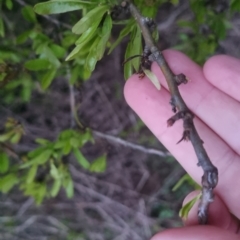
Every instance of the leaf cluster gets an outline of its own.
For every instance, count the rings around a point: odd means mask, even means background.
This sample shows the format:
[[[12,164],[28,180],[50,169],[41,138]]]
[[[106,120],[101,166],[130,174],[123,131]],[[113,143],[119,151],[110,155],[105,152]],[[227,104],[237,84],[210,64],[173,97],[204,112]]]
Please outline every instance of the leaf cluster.
[[[56,141],[50,141],[46,139],[38,138],[35,140],[40,146],[21,157],[17,157],[18,162],[14,164],[11,160],[12,159],[11,154],[7,154],[7,152],[3,151],[8,143],[17,143],[24,132],[21,125],[13,119],[8,119],[5,125],[5,132],[0,135],[0,141],[3,145],[3,150],[0,153],[1,161],[0,168],[0,172],[2,175],[0,181],[0,189],[3,193],[7,193],[17,184],[26,196],[32,196],[35,200],[37,204],[41,203],[45,197],[55,197],[59,192],[62,186],[65,190],[67,197],[72,197],[74,192],[73,186],[73,182],[66,159],[72,153],[82,168],[89,171],[99,173],[104,172],[106,168],[106,155],[103,155],[96,159],[91,163],[85,158],[80,149],[88,142],[92,142],[93,140],[90,130],[83,132],[72,130],[65,130],[60,133]],[[16,158],[16,154],[12,156]]]

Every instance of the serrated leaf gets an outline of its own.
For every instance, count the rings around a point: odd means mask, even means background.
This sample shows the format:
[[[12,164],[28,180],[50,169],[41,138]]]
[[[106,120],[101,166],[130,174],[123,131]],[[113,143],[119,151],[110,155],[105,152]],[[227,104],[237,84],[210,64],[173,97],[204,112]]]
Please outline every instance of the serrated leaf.
[[[49,69],[49,68],[51,65],[49,61],[45,59],[32,59],[34,60],[30,60],[26,62],[25,61],[24,67],[29,70],[32,71],[36,71]]]
[[[28,5],[24,6],[21,10],[23,17],[28,21],[32,23],[36,23],[37,22],[36,15],[34,11],[32,6]]]
[[[29,157],[27,158],[34,158],[39,155],[46,150],[46,148],[40,147],[38,148],[33,150],[29,152],[28,152],[27,156]]]
[[[26,182],[29,183],[33,182],[37,172],[38,166],[39,165],[35,164],[31,166],[30,170],[29,170],[27,175]]]
[[[75,148],[74,147],[73,152],[79,164],[85,169],[89,169],[90,165],[90,163],[88,161],[82,154],[79,150],[80,149]]]
[[[52,0],[50,1],[36,4],[34,7],[35,12],[42,15],[49,14],[56,14],[68,12],[82,9],[91,4],[92,3],[88,1],[72,0]]]
[[[92,172],[101,173],[105,171],[106,169],[107,162],[106,161],[106,155],[104,155],[98,158],[94,161],[91,164],[89,170]]]
[[[179,216],[184,219],[187,219],[189,212],[197,201],[201,198],[202,194],[201,193],[199,194],[186,204],[180,209]]]
[[[143,69],[143,70],[145,74],[157,89],[160,90],[161,88],[161,86],[159,81],[156,75],[151,71],[147,69]]]
[[[8,171],[9,167],[9,160],[8,155],[4,152],[0,152],[0,173],[6,173]]]
[[[56,74],[56,69],[51,69],[50,71],[49,69],[43,77],[41,81],[41,85],[44,90],[46,90],[51,84]]]
[[[88,30],[91,25],[98,21],[100,22],[103,16],[107,11],[109,8],[110,7],[106,5],[102,5],[95,8],[90,11],[74,25],[72,29],[73,33],[77,34],[81,34]]]

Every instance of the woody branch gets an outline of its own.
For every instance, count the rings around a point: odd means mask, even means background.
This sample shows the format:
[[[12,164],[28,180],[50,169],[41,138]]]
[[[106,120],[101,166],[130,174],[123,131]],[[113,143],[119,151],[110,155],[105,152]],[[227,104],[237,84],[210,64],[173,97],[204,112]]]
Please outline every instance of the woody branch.
[[[218,172],[217,168],[213,165],[203,146],[203,142],[199,136],[193,122],[194,115],[189,109],[183,99],[179,91],[178,86],[182,83],[187,83],[187,80],[184,74],[175,75],[170,68],[164,57],[161,52],[156,45],[152,37],[150,29],[151,19],[142,16],[139,11],[136,7],[131,0],[125,0],[120,4],[124,7],[128,7],[132,15],[136,21],[141,30],[143,37],[145,41],[145,49],[148,49],[152,56],[159,66],[164,75],[168,85],[169,91],[171,95],[170,103],[175,114],[167,121],[167,126],[172,126],[177,120],[182,119],[183,121],[183,128],[184,128],[182,137],[179,142],[183,140],[190,140],[192,144],[196,154],[198,161],[198,166],[201,166],[203,170],[202,183],[202,195],[199,206],[198,211],[198,215],[199,223],[203,224],[207,224],[208,214],[208,209],[209,205],[213,200],[213,190],[216,186],[218,181]]]

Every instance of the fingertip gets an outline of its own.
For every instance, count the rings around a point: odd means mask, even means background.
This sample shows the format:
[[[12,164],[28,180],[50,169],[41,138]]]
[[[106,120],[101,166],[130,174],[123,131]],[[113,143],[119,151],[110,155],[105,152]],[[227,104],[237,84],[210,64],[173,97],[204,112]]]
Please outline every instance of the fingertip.
[[[219,227],[219,228],[227,230],[234,233],[237,231],[238,227],[238,222],[235,217],[231,214],[226,206],[219,196],[216,193],[214,197],[214,202],[210,204],[209,209],[208,216],[209,214],[208,220],[208,224],[212,226]],[[187,219],[183,219],[185,226],[194,226],[199,224],[197,216],[198,212],[198,207],[199,201],[197,201],[194,205],[189,212]],[[199,191],[194,191],[189,194],[186,197],[183,202],[183,206],[193,199],[195,197],[201,192]]]
[[[224,240],[228,239],[235,240],[239,239],[239,236],[235,234],[219,228],[211,226],[192,226],[190,227],[178,228],[165,230],[157,234],[150,239],[153,240],[176,240],[174,239],[183,240],[193,240],[191,239],[198,240],[203,240],[201,239],[208,240]]]
[[[223,92],[232,97],[238,101],[240,101],[239,88],[240,90],[240,60],[230,56],[224,55],[218,55],[212,57],[204,64],[203,69],[204,74],[206,78],[210,83]]]

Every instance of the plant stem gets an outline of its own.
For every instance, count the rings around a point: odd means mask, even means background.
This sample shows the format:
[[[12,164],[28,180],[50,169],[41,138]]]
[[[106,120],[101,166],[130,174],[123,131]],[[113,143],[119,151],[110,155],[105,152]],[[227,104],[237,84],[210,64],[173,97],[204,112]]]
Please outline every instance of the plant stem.
[[[184,130],[182,138],[179,142],[183,140],[190,140],[192,144],[198,159],[198,166],[202,167],[204,173],[202,179],[202,197],[199,204],[198,215],[199,223],[203,224],[207,224],[208,214],[208,209],[209,205],[213,200],[213,190],[216,186],[218,181],[218,172],[217,168],[213,165],[208,156],[203,146],[203,142],[199,136],[193,122],[194,115],[189,109],[183,99],[179,91],[178,86],[179,84],[187,82],[185,75],[182,74],[176,75],[173,73],[163,55],[156,45],[152,37],[149,27],[149,23],[151,19],[142,16],[136,7],[131,0],[127,0],[122,2],[123,6],[127,4],[132,15],[136,21],[141,30],[146,46],[161,69],[166,79],[169,89],[171,96],[170,104],[171,104],[173,112],[177,113],[167,121],[168,126],[172,126],[177,120],[182,119],[183,121],[183,126]]]

